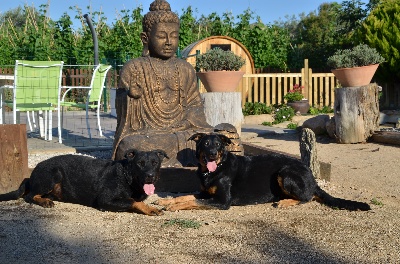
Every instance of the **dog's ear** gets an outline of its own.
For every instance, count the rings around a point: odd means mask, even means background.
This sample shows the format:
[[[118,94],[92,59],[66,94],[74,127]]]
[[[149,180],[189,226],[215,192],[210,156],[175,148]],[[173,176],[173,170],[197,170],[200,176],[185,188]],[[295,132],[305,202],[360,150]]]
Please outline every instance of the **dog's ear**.
[[[138,150],[134,149],[130,149],[126,151],[124,155],[125,158],[128,159],[133,159],[134,157],[138,152]]]
[[[232,143],[231,139],[230,139],[224,135],[221,134],[217,134],[217,135],[221,140],[224,144],[226,146],[232,144]]]
[[[191,140],[195,141],[196,143],[200,141],[206,134],[204,133],[197,133],[193,135],[188,139],[188,141]]]
[[[155,150],[155,151],[162,161],[163,157],[164,158],[170,159],[169,158],[167,154],[164,150],[160,150],[159,149]]]

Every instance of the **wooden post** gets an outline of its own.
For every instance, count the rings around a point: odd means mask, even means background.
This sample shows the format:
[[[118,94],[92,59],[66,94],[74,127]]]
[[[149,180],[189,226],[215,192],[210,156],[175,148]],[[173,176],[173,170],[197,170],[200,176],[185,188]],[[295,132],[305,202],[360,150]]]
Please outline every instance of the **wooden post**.
[[[362,143],[366,142],[368,138],[372,136],[374,132],[379,129],[379,118],[378,87],[376,83],[375,83],[364,86],[356,87],[344,87],[335,89],[335,101],[334,105],[335,119],[335,132],[338,143]]]
[[[302,71],[302,86],[304,86],[303,94],[306,99],[310,99],[309,96],[309,70],[308,59],[304,59],[304,67]]]
[[[243,116],[241,104],[241,92],[208,92],[206,93],[202,93],[201,95],[204,105],[204,110],[207,122],[212,126],[215,126],[222,123],[228,123],[234,125],[240,137],[241,133],[241,125],[243,121]]]
[[[0,193],[6,193],[18,189],[23,179],[28,177],[28,156],[27,145],[26,124],[1,124],[0,129]]]

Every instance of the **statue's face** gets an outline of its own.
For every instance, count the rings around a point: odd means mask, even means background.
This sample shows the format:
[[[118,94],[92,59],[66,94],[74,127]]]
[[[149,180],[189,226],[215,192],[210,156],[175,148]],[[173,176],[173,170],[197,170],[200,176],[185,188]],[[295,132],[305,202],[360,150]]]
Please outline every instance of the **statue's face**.
[[[179,33],[179,25],[175,23],[159,23],[154,25],[153,26],[150,35],[147,40],[148,42],[148,46],[151,57],[155,57],[163,59],[167,59],[173,57],[178,49]]]

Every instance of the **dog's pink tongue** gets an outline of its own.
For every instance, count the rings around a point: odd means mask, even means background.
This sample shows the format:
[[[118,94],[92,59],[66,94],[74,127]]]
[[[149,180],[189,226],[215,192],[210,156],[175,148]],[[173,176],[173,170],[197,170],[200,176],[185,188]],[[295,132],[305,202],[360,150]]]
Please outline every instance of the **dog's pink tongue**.
[[[216,170],[217,166],[216,162],[214,161],[209,161],[211,162],[207,162],[207,168],[210,172],[214,172]]]
[[[150,195],[154,194],[155,188],[156,187],[152,184],[144,184],[143,188],[145,193],[148,195]]]

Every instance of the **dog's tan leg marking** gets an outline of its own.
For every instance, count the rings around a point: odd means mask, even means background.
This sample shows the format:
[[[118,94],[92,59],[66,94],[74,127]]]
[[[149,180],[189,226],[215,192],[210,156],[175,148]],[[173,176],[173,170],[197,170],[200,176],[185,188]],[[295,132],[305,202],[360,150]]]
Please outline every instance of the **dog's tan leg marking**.
[[[62,194],[61,187],[61,183],[57,183],[59,184],[55,184],[52,191],[51,190],[51,194],[55,196],[59,201],[62,201]]]
[[[277,178],[278,184],[280,187],[283,193],[288,196],[291,196],[290,193],[287,192],[285,188],[284,190],[283,181],[283,180],[281,176],[278,176]]]
[[[174,198],[166,199],[159,199],[156,203],[156,204],[164,206],[172,205],[173,204],[184,203],[188,201],[192,201],[196,199],[194,196],[195,195],[185,195],[187,196],[182,196]]]
[[[277,204],[277,207],[280,208],[286,208],[292,206],[297,205],[301,202],[299,200],[291,199],[282,199],[284,200],[280,200]]]
[[[42,198],[41,195],[36,195],[33,197],[33,201],[37,204],[43,207],[48,208],[54,207],[54,202],[51,200],[47,198]]]
[[[132,205],[132,209],[135,211],[140,212],[146,215],[153,216],[158,215],[162,215],[163,213],[162,211],[154,207],[148,205],[143,202],[133,202]]]
[[[212,187],[208,188],[208,190],[207,190],[210,195],[215,195],[215,194],[217,190],[217,186],[210,186]]]
[[[203,206],[199,205],[196,201],[196,200],[190,200],[185,202],[174,204],[170,204],[172,205],[167,206],[166,210],[171,211],[185,210],[198,209],[203,209]]]

